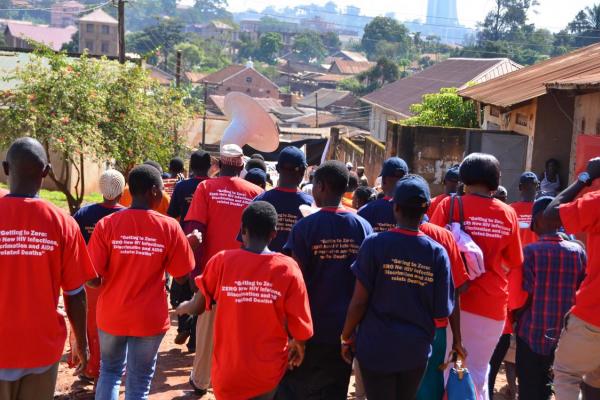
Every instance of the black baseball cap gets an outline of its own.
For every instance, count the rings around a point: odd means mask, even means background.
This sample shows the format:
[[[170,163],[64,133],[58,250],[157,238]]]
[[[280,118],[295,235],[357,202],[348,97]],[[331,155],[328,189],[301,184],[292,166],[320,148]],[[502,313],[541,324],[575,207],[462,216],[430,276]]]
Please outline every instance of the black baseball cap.
[[[428,183],[421,177],[417,175],[410,175],[402,178],[397,182],[393,202],[403,206],[426,207],[430,204],[430,192]]]

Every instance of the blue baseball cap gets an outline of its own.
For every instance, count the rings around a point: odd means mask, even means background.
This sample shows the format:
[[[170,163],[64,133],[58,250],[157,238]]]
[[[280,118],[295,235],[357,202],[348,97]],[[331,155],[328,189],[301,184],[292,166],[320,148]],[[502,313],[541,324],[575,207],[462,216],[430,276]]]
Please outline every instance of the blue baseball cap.
[[[457,182],[461,180],[460,179],[459,166],[453,166],[447,170],[444,180],[447,181]]]
[[[285,166],[293,168],[306,168],[307,164],[306,157],[303,151],[296,147],[292,146],[288,146],[281,150],[278,159],[278,165],[283,167]]]
[[[530,228],[533,230],[534,222],[536,217],[541,213],[545,211],[545,210],[548,206],[554,199],[554,197],[548,196],[545,196],[538,198],[534,203],[532,210],[532,216]]]
[[[410,175],[402,178],[397,182],[393,201],[396,204],[406,206],[427,207],[430,203],[430,192],[428,183],[421,177],[417,175]]]
[[[266,172],[259,168],[251,168],[246,174],[244,178],[246,180],[250,182],[258,185],[261,184],[266,184],[267,176]]]
[[[520,184],[533,183],[539,183],[539,179],[538,179],[537,175],[532,172],[524,172],[520,177]]]
[[[382,170],[380,176],[383,177],[401,177],[407,174],[409,170],[407,163],[402,159],[398,157],[392,157],[388,159],[383,163]]]

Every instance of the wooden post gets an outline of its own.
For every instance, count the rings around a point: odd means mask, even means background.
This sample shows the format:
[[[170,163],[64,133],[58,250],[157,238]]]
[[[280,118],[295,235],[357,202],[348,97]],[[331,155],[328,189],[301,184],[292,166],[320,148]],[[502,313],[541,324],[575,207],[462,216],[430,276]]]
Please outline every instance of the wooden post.
[[[176,87],[178,88],[180,87],[181,79],[182,56],[182,52],[179,50],[177,50],[176,55],[176,68],[175,79]]]
[[[319,128],[318,107],[318,94],[319,93],[315,92],[315,127],[318,128]]]
[[[202,131],[202,149],[205,149],[206,141],[206,127],[207,111],[208,89],[208,83],[204,81],[204,92],[203,96],[204,100],[204,110],[203,114]]]
[[[125,0],[118,0],[118,29],[119,63],[124,64],[125,62],[125,4]]]
[[[327,160],[335,160],[336,158],[337,151],[337,147],[339,143],[340,133],[339,128],[335,127],[332,127],[330,131],[329,147],[327,156],[326,157]]]

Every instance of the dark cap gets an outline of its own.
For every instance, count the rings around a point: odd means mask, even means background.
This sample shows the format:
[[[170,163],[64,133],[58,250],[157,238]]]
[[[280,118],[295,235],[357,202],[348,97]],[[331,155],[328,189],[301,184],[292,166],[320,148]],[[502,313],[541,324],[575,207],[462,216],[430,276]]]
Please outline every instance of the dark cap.
[[[411,175],[404,177],[397,182],[394,197],[394,203],[404,206],[425,207],[430,204],[430,192],[428,183],[421,177],[417,175]]]
[[[292,146],[288,146],[283,149],[280,153],[278,159],[278,165],[283,166],[281,167],[288,166],[294,168],[307,168],[307,163],[305,154],[299,148]]]
[[[538,179],[537,175],[532,172],[524,172],[520,177],[520,184],[533,183],[539,183],[539,179]]]
[[[266,184],[267,176],[266,172],[259,168],[251,168],[246,174],[244,178],[245,180],[258,185],[259,184]]]
[[[380,177],[401,177],[408,173],[408,166],[406,162],[402,159],[398,157],[392,157],[384,161]]]
[[[446,181],[457,182],[460,180],[459,166],[453,166],[447,170],[444,180]]]
[[[545,211],[545,210],[548,206],[554,199],[554,197],[548,196],[545,196],[538,198],[534,203],[532,210],[532,216],[530,228],[533,230],[534,222],[536,217],[541,213]]]

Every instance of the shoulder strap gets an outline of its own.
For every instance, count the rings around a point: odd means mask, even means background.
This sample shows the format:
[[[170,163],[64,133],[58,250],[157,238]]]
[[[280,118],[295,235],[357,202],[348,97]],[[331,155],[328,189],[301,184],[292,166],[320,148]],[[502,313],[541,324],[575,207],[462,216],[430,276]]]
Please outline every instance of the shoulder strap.
[[[457,201],[458,199],[459,211],[459,222],[462,230],[464,231],[464,211],[463,204],[461,196],[456,195]]]
[[[455,199],[456,195],[452,193],[450,203],[449,217],[448,221],[448,225],[452,225],[452,224],[454,221],[454,207]]]
[[[451,197],[449,215],[449,220],[448,224],[450,225],[455,222],[457,222],[460,224],[462,230],[464,230],[464,213],[462,199],[459,195],[455,194],[452,194]],[[454,213],[455,201],[458,202],[459,216],[459,220],[457,221],[454,218]]]

